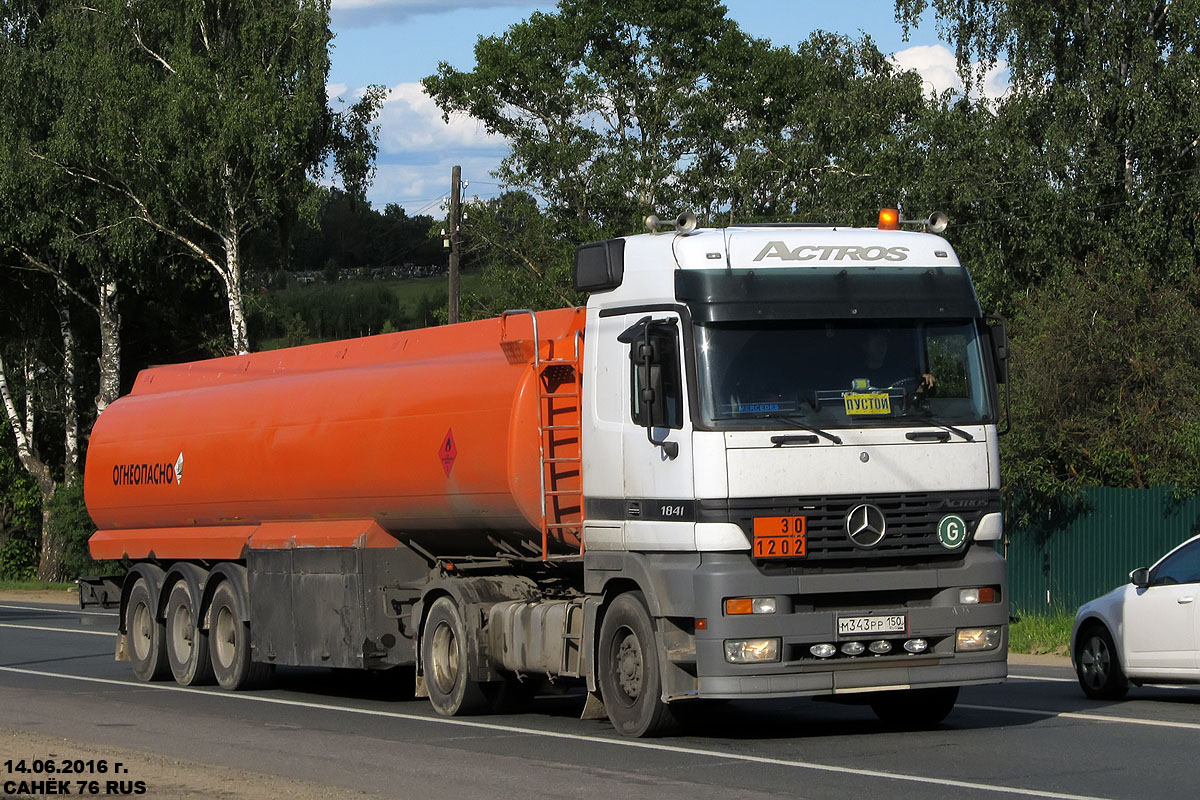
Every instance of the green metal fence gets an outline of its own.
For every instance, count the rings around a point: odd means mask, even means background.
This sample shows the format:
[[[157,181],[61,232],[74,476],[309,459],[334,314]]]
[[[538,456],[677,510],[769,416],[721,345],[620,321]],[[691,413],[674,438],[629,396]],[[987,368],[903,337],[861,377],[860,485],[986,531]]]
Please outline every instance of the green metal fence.
[[[1075,506],[1065,505],[1039,517],[1031,527],[1008,529],[1004,545],[1009,569],[1010,599],[1015,613],[1073,612],[1081,604],[1126,582],[1131,569],[1149,565],[1177,544],[1200,532],[1200,496],[1183,500],[1173,498],[1170,488],[1161,487],[1145,490],[1098,488],[1086,489],[1081,503]]]

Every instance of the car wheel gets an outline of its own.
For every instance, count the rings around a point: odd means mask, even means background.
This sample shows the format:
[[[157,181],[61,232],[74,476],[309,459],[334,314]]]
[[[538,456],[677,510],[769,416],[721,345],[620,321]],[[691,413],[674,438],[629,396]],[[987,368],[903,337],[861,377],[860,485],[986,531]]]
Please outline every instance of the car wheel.
[[[1122,670],[1116,647],[1110,633],[1103,625],[1094,624],[1084,629],[1079,638],[1077,655],[1075,665],[1080,685],[1083,691],[1089,698],[1107,700],[1121,699],[1128,692],[1129,684]]]

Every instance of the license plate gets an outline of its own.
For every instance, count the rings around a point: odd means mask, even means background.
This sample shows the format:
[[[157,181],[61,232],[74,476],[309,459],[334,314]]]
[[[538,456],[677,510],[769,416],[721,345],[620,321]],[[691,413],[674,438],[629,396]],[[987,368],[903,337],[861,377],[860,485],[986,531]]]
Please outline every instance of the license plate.
[[[793,558],[806,556],[806,516],[786,516],[784,517],[755,517],[753,523],[754,539],[753,552],[755,558]]]
[[[883,415],[891,413],[889,396],[887,393],[853,394],[848,393],[843,396],[847,415]]]
[[[905,615],[838,617],[838,636],[846,637],[870,636],[888,634],[903,634],[907,632],[907,620]]]

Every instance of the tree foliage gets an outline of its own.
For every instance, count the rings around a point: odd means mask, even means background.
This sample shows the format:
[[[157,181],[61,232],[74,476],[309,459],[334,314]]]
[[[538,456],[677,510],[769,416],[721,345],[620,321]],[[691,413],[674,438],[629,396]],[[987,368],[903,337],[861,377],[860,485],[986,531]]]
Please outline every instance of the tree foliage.
[[[1117,4],[990,0],[897,0],[898,14],[911,25],[932,5],[942,33],[957,42],[960,73],[970,82],[999,59],[1009,64],[1012,91],[996,105],[990,140],[995,201],[971,236],[974,251],[986,265],[984,284],[1013,317],[1016,433],[1005,443],[1006,475],[1012,487],[1046,500],[1080,485],[1141,486],[1169,483],[1184,495],[1200,491],[1195,455],[1200,448],[1200,410],[1181,400],[1200,377],[1200,358],[1194,322],[1200,307],[1198,223],[1200,219],[1200,105],[1194,101],[1200,73],[1200,4],[1191,1],[1147,0]]]

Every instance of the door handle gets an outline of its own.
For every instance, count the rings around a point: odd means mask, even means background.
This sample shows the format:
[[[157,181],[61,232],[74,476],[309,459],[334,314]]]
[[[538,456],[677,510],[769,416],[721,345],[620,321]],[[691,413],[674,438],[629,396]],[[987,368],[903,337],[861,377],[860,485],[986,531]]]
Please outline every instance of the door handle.
[[[1181,597],[1177,598],[1177,604],[1188,604],[1194,602],[1194,596],[1190,596],[1186,597]]]

